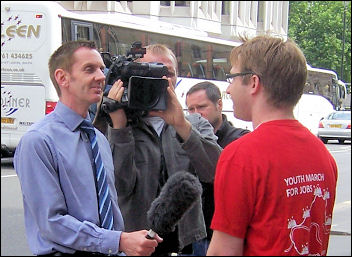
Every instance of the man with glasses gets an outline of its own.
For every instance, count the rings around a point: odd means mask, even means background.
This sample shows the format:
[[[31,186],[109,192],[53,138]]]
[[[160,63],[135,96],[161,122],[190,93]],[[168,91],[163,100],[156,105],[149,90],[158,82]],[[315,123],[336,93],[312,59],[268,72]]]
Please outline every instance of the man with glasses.
[[[226,74],[227,81],[231,84],[232,84],[232,82],[235,77],[249,75],[253,75],[254,73],[250,71],[246,71],[248,72],[243,72],[231,74]]]
[[[190,88],[186,95],[186,103],[189,113],[198,113],[203,117],[208,120],[213,127],[215,135],[218,137],[217,143],[223,148],[233,141],[250,132],[251,131],[245,129],[234,127],[231,122],[228,121],[226,115],[222,113],[223,104],[220,91],[216,85],[209,81],[205,81],[196,84]],[[207,238],[201,240],[193,244],[193,253],[198,256],[204,256],[208,248],[212,234],[210,227],[211,220],[214,212],[214,200],[213,181],[210,183],[202,183],[203,188],[202,201],[202,206],[207,232]]]
[[[268,36],[258,36],[251,40],[245,39],[242,45],[233,49],[230,56],[232,67],[228,76],[230,83],[226,92],[231,96],[235,118],[252,122],[254,130],[246,136],[240,138],[225,148],[220,156],[217,166],[214,185],[215,210],[211,226],[213,233],[207,255],[249,255],[260,256],[293,255],[326,255],[328,246],[332,215],[335,198],[337,177],[337,167],[335,161],[322,142],[306,128],[295,119],[293,112],[294,107],[302,95],[307,75],[306,61],[302,52],[292,40],[284,40]]]

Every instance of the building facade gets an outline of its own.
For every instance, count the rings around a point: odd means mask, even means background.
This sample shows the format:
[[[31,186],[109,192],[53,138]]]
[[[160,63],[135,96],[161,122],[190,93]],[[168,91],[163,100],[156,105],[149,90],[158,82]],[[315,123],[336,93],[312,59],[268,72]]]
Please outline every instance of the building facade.
[[[69,11],[87,13],[105,12],[114,13],[122,13],[170,23],[185,27],[189,27],[195,29],[206,32],[210,37],[234,41],[239,41],[240,36],[244,36],[253,37],[257,35],[266,34],[287,38],[288,28],[289,1],[56,1]]]

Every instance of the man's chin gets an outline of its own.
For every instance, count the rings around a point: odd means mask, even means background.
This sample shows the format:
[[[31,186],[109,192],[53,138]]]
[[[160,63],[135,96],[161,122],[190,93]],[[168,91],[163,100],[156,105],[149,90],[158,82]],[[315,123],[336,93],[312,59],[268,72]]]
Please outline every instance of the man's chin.
[[[93,98],[91,102],[92,102],[92,104],[100,102],[102,98],[102,95],[100,94],[96,94],[94,98]]]

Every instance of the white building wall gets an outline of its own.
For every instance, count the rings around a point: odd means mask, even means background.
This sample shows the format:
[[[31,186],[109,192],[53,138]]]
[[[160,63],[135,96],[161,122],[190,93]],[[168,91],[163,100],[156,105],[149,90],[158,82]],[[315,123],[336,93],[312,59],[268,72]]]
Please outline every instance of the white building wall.
[[[89,12],[108,12],[125,13],[176,24],[204,31],[212,37],[236,41],[238,41],[240,36],[245,36],[252,37],[262,34],[268,34],[287,38],[288,28],[288,19],[289,1],[184,1],[189,4],[186,6],[176,6],[174,1],[169,1],[171,6],[164,6],[160,5],[160,1],[57,1],[65,8],[72,11]],[[258,21],[258,6],[264,9],[263,14],[263,21]],[[227,14],[223,15],[222,7],[224,2],[228,7]]]

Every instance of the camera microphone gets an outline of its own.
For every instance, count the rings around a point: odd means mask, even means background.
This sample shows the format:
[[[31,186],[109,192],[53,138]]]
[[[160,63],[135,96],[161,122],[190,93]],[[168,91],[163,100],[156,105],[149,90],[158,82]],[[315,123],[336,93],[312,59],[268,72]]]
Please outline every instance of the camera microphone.
[[[159,195],[151,204],[150,208],[147,213],[148,226],[150,227],[147,237],[150,239],[155,237],[155,233],[162,235],[167,234],[174,231],[177,223],[183,216],[194,204],[200,197],[202,193],[202,187],[197,177],[188,172],[180,171],[169,177],[169,178],[161,190]]]

